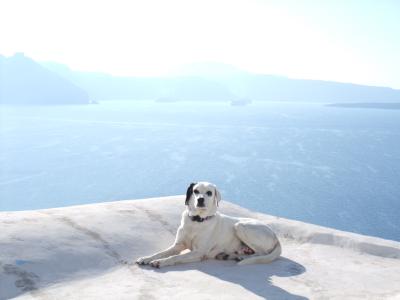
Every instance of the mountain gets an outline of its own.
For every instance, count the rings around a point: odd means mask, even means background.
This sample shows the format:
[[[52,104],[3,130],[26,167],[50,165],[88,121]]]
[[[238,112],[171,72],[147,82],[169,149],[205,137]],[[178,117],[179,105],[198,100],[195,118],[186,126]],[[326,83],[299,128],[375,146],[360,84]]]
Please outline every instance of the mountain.
[[[248,81],[245,92],[249,98],[256,100],[270,100],[319,102],[393,102],[400,101],[400,90],[384,87],[367,86],[355,84],[313,80],[289,79],[288,78],[263,75],[257,75]]]
[[[94,100],[126,99],[172,101],[186,100],[191,101],[235,101],[242,99],[260,101],[284,101],[317,102],[329,103],[336,102],[400,102],[400,91],[391,88],[360,85],[356,84],[314,80],[291,79],[281,76],[254,74],[247,72],[226,64],[216,63],[198,63],[185,65],[179,68],[169,77],[119,77],[101,73],[83,72],[73,71],[63,64],[45,62],[44,66],[66,78],[87,91]]]
[[[41,64],[50,70],[59,74],[87,91],[91,99],[98,100],[125,99],[145,100],[176,101],[186,100],[193,101],[211,101],[215,100],[224,101],[230,100],[235,97],[225,85],[211,79],[193,75],[179,75],[172,77],[125,77],[113,76],[105,73],[73,71],[66,66],[58,63],[50,62],[45,62]]]
[[[329,102],[335,101],[352,102],[380,102],[384,101],[388,102],[392,102],[400,101],[400,90],[384,87],[368,86],[356,84],[316,80],[293,79],[282,76],[259,74],[255,74],[244,71],[227,64],[209,62],[205,63],[197,63],[185,65],[178,69],[181,75],[199,76],[205,78],[211,79],[224,85],[233,93],[239,97],[260,101],[284,101]]]
[[[85,104],[89,103],[89,98],[86,92],[82,88],[75,85],[58,74],[49,70],[22,54],[18,53],[11,57],[0,56],[0,103],[9,104],[76,104]]]

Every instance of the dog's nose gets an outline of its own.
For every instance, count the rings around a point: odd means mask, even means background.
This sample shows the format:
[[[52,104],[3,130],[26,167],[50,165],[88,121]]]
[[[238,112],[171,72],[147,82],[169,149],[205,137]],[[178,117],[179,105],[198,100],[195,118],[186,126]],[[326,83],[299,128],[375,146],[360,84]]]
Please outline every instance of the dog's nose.
[[[204,198],[198,198],[197,202],[197,206],[200,207],[204,207],[205,206],[204,203]]]

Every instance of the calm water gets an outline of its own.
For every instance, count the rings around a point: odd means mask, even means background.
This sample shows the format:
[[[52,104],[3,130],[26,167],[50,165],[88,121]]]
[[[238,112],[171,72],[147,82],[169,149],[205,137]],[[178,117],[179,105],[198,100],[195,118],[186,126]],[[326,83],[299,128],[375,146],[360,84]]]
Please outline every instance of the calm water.
[[[26,107],[0,107],[0,210],[26,210],[116,200],[183,194],[190,182],[200,180],[212,181],[218,185],[224,198],[248,208],[275,215],[365,234],[400,240],[400,110],[333,108],[319,104],[257,103],[244,107],[233,107],[225,103],[173,103],[131,102],[117,101],[88,106]]]

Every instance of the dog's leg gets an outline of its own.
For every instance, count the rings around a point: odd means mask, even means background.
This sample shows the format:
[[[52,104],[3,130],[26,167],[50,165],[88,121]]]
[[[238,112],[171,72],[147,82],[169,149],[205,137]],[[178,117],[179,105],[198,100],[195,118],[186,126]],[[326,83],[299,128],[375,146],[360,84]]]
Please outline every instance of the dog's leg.
[[[136,263],[140,265],[144,265],[148,264],[152,261],[163,258],[178,254],[186,248],[183,244],[175,244],[170,247],[166,249],[165,250],[154,254],[154,255],[142,257],[138,259],[137,259]]]
[[[180,254],[172,256],[166,258],[158,259],[151,261],[150,264],[153,267],[159,268],[167,266],[170,266],[183,263],[196,262],[203,260],[205,256],[202,252],[196,251],[192,251],[182,254]]]
[[[236,260],[241,261],[240,264],[245,264],[254,262],[267,263],[277,258],[281,253],[281,247],[279,242],[276,236],[270,228],[266,225],[260,222],[256,221],[241,221],[235,224],[235,231],[238,238],[243,242],[252,250],[254,251],[254,254],[248,251],[249,256],[243,255]],[[256,260],[255,257],[260,257]]]

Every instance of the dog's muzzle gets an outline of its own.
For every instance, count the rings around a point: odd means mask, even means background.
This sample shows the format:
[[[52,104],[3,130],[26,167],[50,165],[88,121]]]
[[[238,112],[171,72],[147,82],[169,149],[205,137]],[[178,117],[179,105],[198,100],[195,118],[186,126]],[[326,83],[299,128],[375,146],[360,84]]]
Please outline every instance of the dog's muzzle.
[[[204,198],[201,198],[197,199],[197,207],[205,207],[204,200]]]

